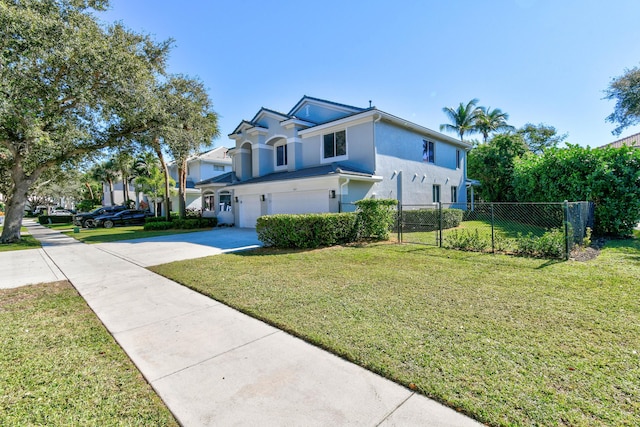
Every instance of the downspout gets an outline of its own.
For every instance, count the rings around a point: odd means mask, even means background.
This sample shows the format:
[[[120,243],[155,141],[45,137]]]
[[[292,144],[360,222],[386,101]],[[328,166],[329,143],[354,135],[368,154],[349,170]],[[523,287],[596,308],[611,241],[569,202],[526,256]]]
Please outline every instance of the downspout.
[[[377,154],[376,135],[376,123],[377,123],[381,120],[382,116],[380,113],[377,113],[377,118],[374,119],[373,124],[373,143],[374,151],[373,168],[374,174],[377,170],[377,161],[376,163],[377,158]]]
[[[339,211],[342,212],[343,196],[343,187],[346,185],[350,182],[350,178],[346,178],[346,180],[344,183],[340,184],[340,204]]]

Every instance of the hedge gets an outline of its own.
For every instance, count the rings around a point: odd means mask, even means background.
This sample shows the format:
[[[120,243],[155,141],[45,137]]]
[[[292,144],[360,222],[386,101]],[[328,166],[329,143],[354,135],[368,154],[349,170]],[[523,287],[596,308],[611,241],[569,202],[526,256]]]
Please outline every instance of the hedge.
[[[324,214],[281,214],[258,217],[256,229],[259,240],[266,246],[272,246],[286,248],[314,248],[347,243],[357,240],[357,213],[328,213]]]
[[[189,218],[185,219],[175,218],[170,221],[165,221],[164,218],[156,217],[150,217],[145,220],[144,230],[149,231],[156,230],[179,229],[192,229],[214,227],[217,225],[217,218],[213,217],[211,218]]]
[[[72,215],[42,215],[38,217],[38,222],[42,225],[53,224],[57,224],[72,223],[73,219]]]

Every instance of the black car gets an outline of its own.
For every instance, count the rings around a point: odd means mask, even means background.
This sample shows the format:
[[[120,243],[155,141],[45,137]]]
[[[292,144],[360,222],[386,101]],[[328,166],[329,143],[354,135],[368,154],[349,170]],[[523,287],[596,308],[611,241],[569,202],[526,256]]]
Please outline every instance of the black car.
[[[126,209],[126,207],[117,205],[118,206],[111,206],[101,207],[87,213],[80,213],[74,216],[73,221],[74,224],[79,226],[86,227],[93,227],[94,219],[99,216],[110,215],[122,211]]]
[[[132,209],[128,209],[119,212],[96,217],[93,221],[93,226],[96,227],[112,228],[116,225],[133,225],[144,224],[146,217],[150,215],[148,211]]]

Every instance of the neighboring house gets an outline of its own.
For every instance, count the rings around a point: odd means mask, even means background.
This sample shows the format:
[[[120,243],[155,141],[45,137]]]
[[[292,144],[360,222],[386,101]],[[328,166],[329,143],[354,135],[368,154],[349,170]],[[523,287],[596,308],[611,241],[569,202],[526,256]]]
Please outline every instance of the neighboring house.
[[[236,144],[229,152],[233,162],[233,173],[211,180],[202,180],[195,185],[205,193],[212,194],[216,212],[226,212],[226,220],[240,227],[255,227],[257,218],[262,215],[284,213],[317,213],[353,210],[352,203],[364,198],[390,198],[400,200],[405,206],[431,204],[435,202],[466,204],[466,158],[471,145],[372,107],[360,108],[305,96],[287,113],[261,108],[251,121],[242,121],[229,136]]]
[[[218,147],[206,152],[190,157],[187,161],[186,202],[186,208],[191,209],[200,210],[204,212],[211,212],[215,210],[215,202],[213,194],[201,192],[201,190],[194,185],[198,182],[230,173],[232,169],[232,160],[228,153],[229,149],[225,147]],[[176,190],[178,187],[178,169],[175,162],[168,163],[169,173],[176,182]],[[175,211],[178,207],[178,194],[171,196],[171,209]]]
[[[200,189],[195,188],[195,183],[204,180],[222,175],[231,173],[232,161],[228,154],[228,148],[224,147],[218,147],[191,157],[187,161],[187,187],[186,208],[207,211],[211,210],[213,200],[207,197],[202,197]],[[168,162],[169,175],[176,181],[176,194],[172,196],[170,202],[172,210],[176,210],[178,206],[178,197],[177,193],[178,179],[177,165],[173,162]],[[141,193],[136,193],[133,183],[129,183],[129,192],[130,198],[136,201],[144,202],[153,209],[153,203],[149,199],[148,195]],[[124,194],[122,181],[114,183],[114,199],[113,204],[118,205],[124,203]],[[109,185],[103,182],[103,205],[110,205]],[[164,207],[161,203],[158,203],[158,214],[164,214]]]
[[[625,145],[637,148],[640,148],[640,133],[639,133],[629,136],[605,145],[599,148],[610,147],[619,148]]]

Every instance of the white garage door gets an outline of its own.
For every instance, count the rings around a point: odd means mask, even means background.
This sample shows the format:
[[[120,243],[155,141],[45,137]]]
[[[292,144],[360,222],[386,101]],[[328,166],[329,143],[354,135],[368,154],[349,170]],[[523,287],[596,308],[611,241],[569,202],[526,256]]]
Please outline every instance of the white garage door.
[[[320,191],[299,192],[289,193],[274,193],[271,197],[271,211],[274,215],[283,213],[290,214],[313,213],[324,213],[329,212],[329,198],[328,191]]]
[[[257,219],[261,214],[260,200],[258,195],[251,195],[249,196],[243,196],[240,198],[239,217],[239,227],[244,228],[255,228]]]

